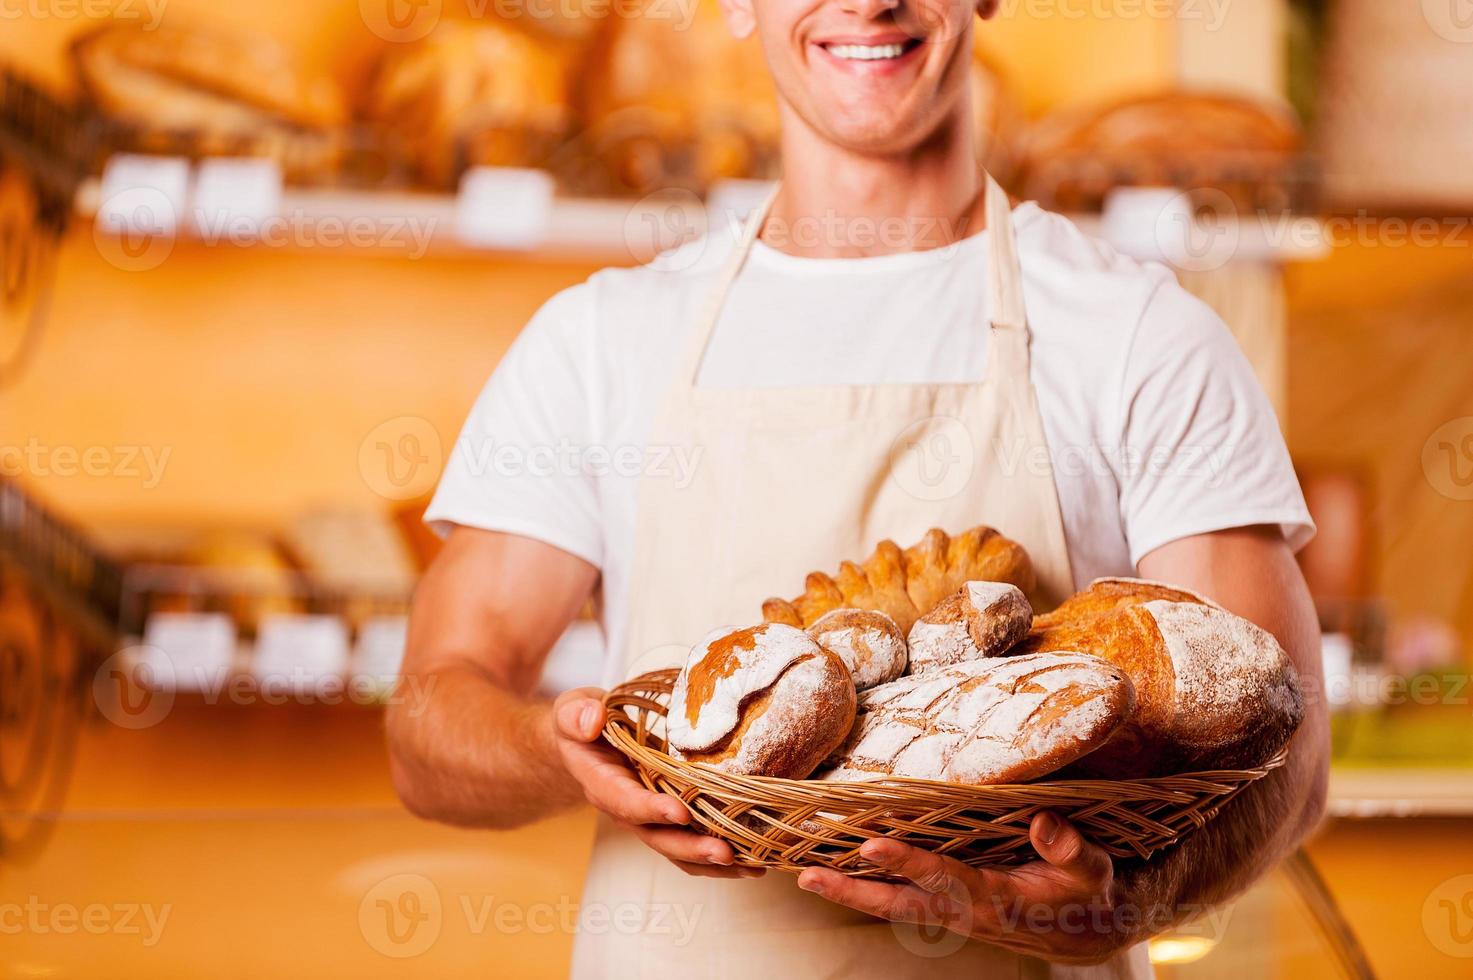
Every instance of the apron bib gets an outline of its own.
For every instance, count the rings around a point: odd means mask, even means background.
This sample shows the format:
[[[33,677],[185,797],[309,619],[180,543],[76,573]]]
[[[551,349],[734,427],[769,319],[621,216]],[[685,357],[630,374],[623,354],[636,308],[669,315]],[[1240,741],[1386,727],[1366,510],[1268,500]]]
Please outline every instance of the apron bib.
[[[986,187],[990,329],[985,376],[979,383],[730,389],[698,388],[700,365],[724,302],[763,224],[771,199],[752,215],[710,296],[651,435],[651,444],[700,448],[700,465],[688,485],[647,475],[640,484],[628,638],[619,676],[681,664],[692,645],[717,625],[753,625],[767,596],[797,594],[807,571],[863,558],[881,537],[908,546],[934,525],[952,534],[983,523],[1024,544],[1038,573],[1034,604],[1049,609],[1073,590],[1062,518],[1029,370],[1028,336],[1009,201],[989,175]],[[601,816],[583,902],[585,921],[574,948],[574,977],[671,978],[896,977],[1149,977],[1143,944],[1099,968],[1056,967],[950,934],[937,936],[842,908],[799,889],[791,875],[774,871],[755,881],[692,878]]]

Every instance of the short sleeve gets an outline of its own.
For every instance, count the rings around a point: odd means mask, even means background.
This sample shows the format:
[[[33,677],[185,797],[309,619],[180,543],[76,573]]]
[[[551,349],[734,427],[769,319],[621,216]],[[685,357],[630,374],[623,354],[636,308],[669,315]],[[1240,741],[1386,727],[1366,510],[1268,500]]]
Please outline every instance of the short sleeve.
[[[602,560],[602,533],[596,481],[583,462],[583,447],[597,446],[595,401],[598,390],[592,375],[586,287],[575,287],[560,293],[543,306],[518,336],[479,395],[452,450],[424,519],[443,537],[455,524],[536,538],[599,566]]]
[[[1197,534],[1252,525],[1277,525],[1295,551],[1314,536],[1313,526],[1275,414],[1250,365],[1228,329],[1213,310],[1166,275],[1147,301],[1129,349],[1121,377],[1119,474],[1121,513],[1133,565],[1149,552],[1171,541]]]

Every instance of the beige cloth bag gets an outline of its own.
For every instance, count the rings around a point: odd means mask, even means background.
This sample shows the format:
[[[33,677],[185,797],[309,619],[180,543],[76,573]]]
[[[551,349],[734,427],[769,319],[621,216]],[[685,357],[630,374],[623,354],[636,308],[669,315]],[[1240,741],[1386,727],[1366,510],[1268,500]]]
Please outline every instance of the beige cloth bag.
[[[753,214],[715,288],[651,437],[652,445],[700,447],[700,467],[688,486],[647,476],[640,488],[636,554],[632,572],[629,642],[622,656],[627,675],[681,663],[690,647],[715,626],[756,623],[764,597],[799,591],[802,573],[864,556],[883,537],[908,545],[933,526],[955,533],[980,523],[993,526],[1025,545],[1039,573],[1036,601],[1050,606],[1073,590],[1062,519],[1029,369],[1028,337],[1009,201],[990,176],[985,194],[989,242],[988,298],[993,316],[985,379],[975,384],[840,386],[705,390],[695,380],[723,302],[765,220],[770,202]],[[601,819],[583,902],[584,919],[574,953],[574,977],[772,979],[791,977],[1149,977],[1144,945],[1097,969],[1058,968],[949,933],[937,935],[842,908],[797,888],[791,875],[775,871],[756,881],[690,877],[607,820]]]

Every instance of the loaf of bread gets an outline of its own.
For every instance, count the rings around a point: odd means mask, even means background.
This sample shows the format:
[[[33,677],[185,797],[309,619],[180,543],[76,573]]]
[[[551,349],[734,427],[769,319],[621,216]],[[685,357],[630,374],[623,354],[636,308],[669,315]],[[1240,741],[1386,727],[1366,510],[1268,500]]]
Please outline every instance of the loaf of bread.
[[[966,661],[1000,656],[1028,634],[1033,618],[1032,607],[1020,589],[1008,583],[976,581],[967,583],[916,621],[908,637],[910,673],[916,674]]]
[[[461,172],[469,166],[528,166],[540,164],[567,131],[571,121],[569,74],[571,50],[566,44],[529,34],[492,18],[473,22],[445,21],[418,43],[390,46],[380,63],[367,101],[368,116],[384,124],[411,153],[420,179],[430,186],[453,187]]]
[[[882,540],[864,563],[842,562],[836,577],[817,571],[807,575],[805,593],[790,601],[773,598],[762,603],[764,620],[806,628],[832,610],[844,607],[884,611],[907,635],[917,619],[968,581],[992,581],[1010,583],[1027,592],[1034,587],[1034,571],[1024,548],[989,527],[976,527],[954,538],[934,527],[917,543],[902,551],[893,541]]]
[[[852,727],[856,708],[856,690],[847,665],[802,630],[780,624],[765,624],[730,632],[716,632],[693,648],[674,685],[666,721],[666,735],[674,757],[708,764],[728,772],[794,778],[805,778],[842,742]]]
[[[1103,778],[1124,778],[1186,770],[1249,768],[1264,763],[1286,744],[1302,719],[1303,703],[1294,666],[1271,634],[1195,593],[1163,584],[1133,579],[1103,578],[1035,620],[1029,635],[1010,652],[1019,655],[1059,649],[1093,654],[1117,666],[1130,677],[1136,689],[1136,707],[1130,722],[1101,750],[1080,761],[1078,773]]]
[[[966,661],[884,684],[861,694],[854,728],[841,750],[830,760],[821,778],[846,781],[901,776],[979,785],[1029,781],[1046,775],[1100,747],[1127,720],[1135,700],[1132,685],[1121,669],[1092,656],[1062,653]]]
[[[907,640],[897,624],[883,612],[847,608],[834,610],[817,620],[807,631],[819,644],[838,656],[850,670],[857,689],[862,690],[893,680],[905,672],[908,660]]]

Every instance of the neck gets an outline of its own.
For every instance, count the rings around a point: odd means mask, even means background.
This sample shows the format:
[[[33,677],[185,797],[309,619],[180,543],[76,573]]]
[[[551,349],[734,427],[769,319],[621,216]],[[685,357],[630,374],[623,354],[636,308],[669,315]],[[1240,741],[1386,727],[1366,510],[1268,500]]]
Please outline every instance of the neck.
[[[789,254],[807,257],[858,257],[943,248],[984,228],[984,175],[977,160],[968,110],[942,124],[934,136],[909,151],[891,155],[870,155],[849,150],[822,138],[785,106],[782,147],[784,177],[761,237],[769,246]]]

